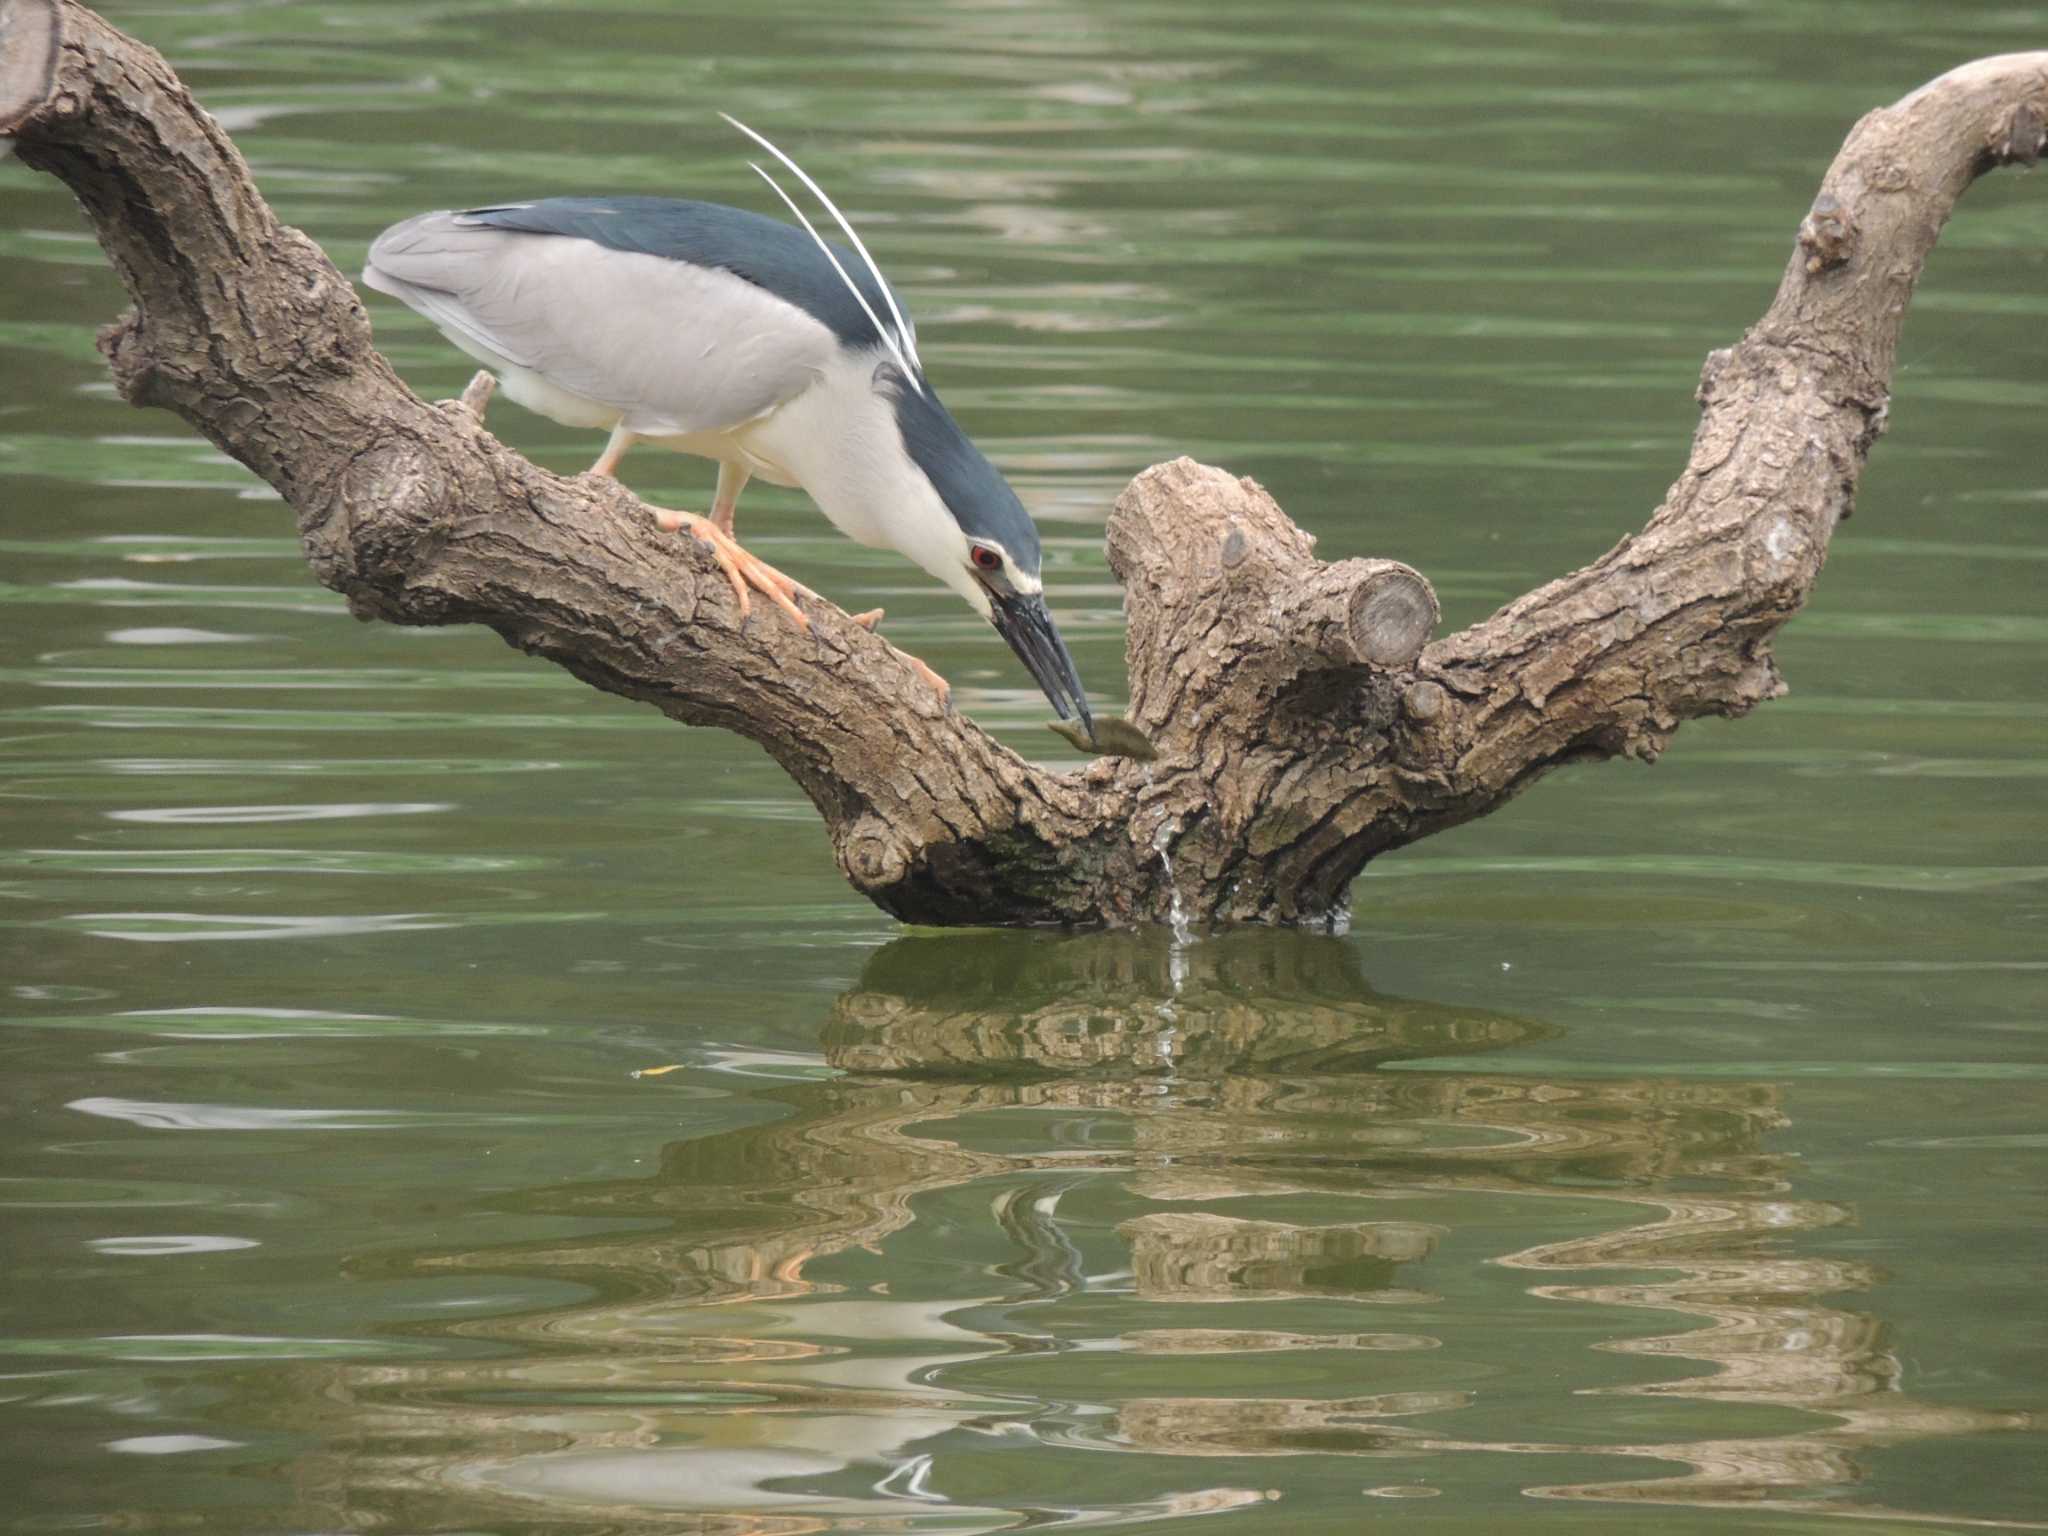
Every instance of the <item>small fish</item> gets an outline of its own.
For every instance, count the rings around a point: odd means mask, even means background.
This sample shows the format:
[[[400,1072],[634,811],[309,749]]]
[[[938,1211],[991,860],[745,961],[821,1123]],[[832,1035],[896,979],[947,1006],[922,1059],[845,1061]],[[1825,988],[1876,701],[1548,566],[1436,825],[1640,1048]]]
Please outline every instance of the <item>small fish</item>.
[[[1125,717],[1101,717],[1094,720],[1094,735],[1092,741],[1078,722],[1056,720],[1047,722],[1048,728],[1079,750],[1102,756],[1123,757],[1141,761],[1153,761],[1157,756],[1156,748],[1140,728]]]
[[[634,1070],[628,1074],[634,1079],[657,1077],[683,1069],[683,1064],[677,1063]]]

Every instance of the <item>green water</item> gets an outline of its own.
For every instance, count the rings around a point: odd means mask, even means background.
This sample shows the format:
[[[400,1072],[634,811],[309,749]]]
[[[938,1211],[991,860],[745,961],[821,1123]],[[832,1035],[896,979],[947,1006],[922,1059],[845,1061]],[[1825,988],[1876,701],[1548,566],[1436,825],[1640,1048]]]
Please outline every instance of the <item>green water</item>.
[[[2048,1036],[2048,371],[2048,182],[2003,174],[1974,189],[1936,254],[1909,324],[1889,435],[1783,659],[1794,693],[1746,721],[1689,725],[1663,764],[1582,769],[1366,873],[1348,938],[908,934],[845,890],[807,806],[755,749],[595,694],[479,633],[358,626],[303,570],[281,505],[170,418],[115,401],[91,344],[121,299],[61,187],[0,166],[0,950],[1,1518],[8,1530],[295,1532],[980,1531],[1049,1523],[1304,1533],[1396,1520],[1435,1530],[1802,1531],[2048,1523]],[[1099,551],[1106,505],[1138,468],[1182,451],[1260,478],[1333,555],[1389,554],[1431,574],[1455,626],[1598,554],[1643,518],[1684,459],[1699,361],[1761,313],[1818,176],[1856,116],[1970,55],[2048,44],[2048,6],[1863,4],[784,3],[695,15],[665,4],[162,3],[113,9],[171,57],[245,148],[268,195],[351,271],[380,227],[416,209],[578,189],[685,193],[767,206],[718,107],[775,134],[838,194],[915,307],[933,376],[1047,529],[1060,622],[1101,701],[1119,690],[1118,600]],[[970,712],[1022,750],[1056,758],[1041,702],[998,639],[914,570],[838,540],[797,495],[754,486],[740,514],[751,545],[934,661]],[[423,392],[453,393],[468,369],[421,321],[379,299],[377,337]],[[652,500],[703,505],[709,467],[643,449],[626,478]],[[599,444],[504,406],[494,426],[547,465],[577,469]]]

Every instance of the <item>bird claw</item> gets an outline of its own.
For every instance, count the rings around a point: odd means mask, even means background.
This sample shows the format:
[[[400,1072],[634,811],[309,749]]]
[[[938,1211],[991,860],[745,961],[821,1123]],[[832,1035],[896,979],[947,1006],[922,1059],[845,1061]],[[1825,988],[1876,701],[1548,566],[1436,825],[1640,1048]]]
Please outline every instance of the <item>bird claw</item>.
[[[950,684],[920,658],[897,649],[897,653],[937,694],[942,708],[951,709]]]
[[[911,667],[937,694],[942,707],[950,710],[950,684],[920,658],[891,645],[889,649]],[[883,609],[877,608],[849,616],[854,624],[873,632],[885,614]]]
[[[732,587],[743,622],[750,612],[749,586],[767,596],[786,612],[799,629],[809,630],[810,621],[794,601],[797,596],[816,597],[814,592],[747,551],[711,519],[690,513],[654,508],[656,523],[667,532],[684,531],[708,547]]]

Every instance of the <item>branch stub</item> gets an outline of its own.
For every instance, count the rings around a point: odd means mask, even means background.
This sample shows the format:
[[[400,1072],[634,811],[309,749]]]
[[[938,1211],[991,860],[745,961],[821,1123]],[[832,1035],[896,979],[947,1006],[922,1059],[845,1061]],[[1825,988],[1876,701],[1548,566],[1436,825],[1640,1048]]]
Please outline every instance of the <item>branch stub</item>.
[[[1857,232],[1855,221],[1850,211],[1831,194],[1823,192],[1816,198],[1798,231],[1798,243],[1807,252],[1806,271],[1811,275],[1846,265],[1853,255]]]
[[[1432,587],[1418,571],[1391,561],[1359,584],[1352,596],[1349,627],[1352,648],[1361,662],[1385,669],[1408,666],[1419,655],[1439,620],[1440,609]]]
[[[1444,689],[1436,683],[1425,679],[1411,684],[1402,695],[1402,707],[1408,718],[1417,723],[1429,723],[1440,715],[1449,699]]]
[[[7,0],[0,4],[0,134],[11,133],[45,103],[54,80],[62,37],[61,16],[53,0]]]
[[[2031,102],[2023,100],[2015,104],[2000,133],[1996,135],[1993,150],[1994,156],[2004,163],[2033,167],[2048,147],[2048,123],[2044,123],[2043,112]]]

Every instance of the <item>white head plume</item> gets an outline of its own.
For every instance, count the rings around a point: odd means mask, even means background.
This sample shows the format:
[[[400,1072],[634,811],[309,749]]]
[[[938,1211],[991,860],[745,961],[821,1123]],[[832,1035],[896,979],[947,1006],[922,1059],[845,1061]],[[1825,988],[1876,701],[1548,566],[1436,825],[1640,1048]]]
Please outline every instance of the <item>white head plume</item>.
[[[923,367],[916,349],[914,333],[898,306],[892,290],[854,228],[830,197],[797,163],[764,136],[722,111],[720,116],[775,157],[819,200],[864,262],[882,294],[895,326],[885,326],[832,250],[809,219],[773,178],[758,164],[751,165],[797,217],[818,244],[902,366],[913,388],[922,392]]]

